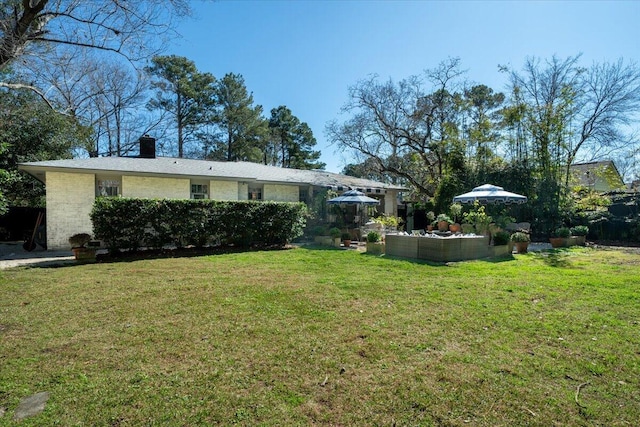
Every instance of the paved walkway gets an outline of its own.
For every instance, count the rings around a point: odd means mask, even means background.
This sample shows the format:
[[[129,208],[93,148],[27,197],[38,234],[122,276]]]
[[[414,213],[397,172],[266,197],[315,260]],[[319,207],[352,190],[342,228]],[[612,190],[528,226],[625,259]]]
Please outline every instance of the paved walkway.
[[[27,265],[40,266],[54,265],[66,263],[71,263],[75,262],[75,258],[70,250],[66,251],[47,251],[38,246],[37,248],[30,252],[24,250],[22,246],[23,242],[2,242],[0,245],[0,270],[3,269]]]

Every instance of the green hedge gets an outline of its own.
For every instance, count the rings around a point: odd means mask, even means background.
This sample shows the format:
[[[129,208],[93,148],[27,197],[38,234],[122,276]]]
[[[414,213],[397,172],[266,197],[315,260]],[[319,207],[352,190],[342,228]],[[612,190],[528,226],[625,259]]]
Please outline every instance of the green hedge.
[[[128,250],[136,250],[142,247],[154,248],[158,249],[169,245],[179,247],[193,246],[200,247],[207,245],[264,246],[283,245],[302,235],[306,220],[307,205],[300,203],[241,201],[186,200],[153,199],[99,198],[95,201],[91,214],[95,238],[103,241],[111,251]]]

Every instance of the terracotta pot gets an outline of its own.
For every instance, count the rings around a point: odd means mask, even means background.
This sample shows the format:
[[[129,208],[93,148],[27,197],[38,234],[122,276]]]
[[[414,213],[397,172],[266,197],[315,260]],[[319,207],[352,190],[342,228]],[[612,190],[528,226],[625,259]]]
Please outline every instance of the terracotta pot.
[[[446,221],[439,221],[438,224],[438,230],[441,231],[448,231],[449,229],[449,223]]]
[[[516,249],[517,253],[527,253],[528,249],[529,242],[514,242],[514,245]]]
[[[433,227],[432,225],[428,225],[427,227],[427,231],[433,231]]]
[[[449,231],[456,233],[460,231],[461,229],[461,228],[460,224],[454,223],[449,225]]]
[[[72,252],[73,252],[76,260],[82,261],[95,260],[96,258],[96,250],[93,248],[82,247],[78,247],[76,248],[72,248]]]
[[[351,240],[344,240],[343,243],[345,248],[350,247],[351,243]]]
[[[552,237],[548,239],[553,248],[566,247],[568,246],[568,240],[567,238],[557,237]]]

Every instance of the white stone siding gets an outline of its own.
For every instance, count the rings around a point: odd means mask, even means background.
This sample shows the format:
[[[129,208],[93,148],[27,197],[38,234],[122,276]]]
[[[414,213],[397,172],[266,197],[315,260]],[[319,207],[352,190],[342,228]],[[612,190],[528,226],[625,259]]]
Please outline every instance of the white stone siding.
[[[285,202],[299,202],[299,187],[291,185],[264,184],[263,189],[263,200]]]
[[[93,230],[90,215],[95,197],[95,174],[46,172],[46,208],[47,230],[47,247],[51,250],[59,250],[70,249],[68,238],[77,233],[87,233],[93,236]]]
[[[238,181],[229,181],[211,180],[209,184],[209,198],[215,200],[230,201],[234,201],[239,199]]]
[[[131,176],[122,176],[122,196],[129,198],[138,198],[183,199],[190,199],[190,180],[186,179],[151,177]]]

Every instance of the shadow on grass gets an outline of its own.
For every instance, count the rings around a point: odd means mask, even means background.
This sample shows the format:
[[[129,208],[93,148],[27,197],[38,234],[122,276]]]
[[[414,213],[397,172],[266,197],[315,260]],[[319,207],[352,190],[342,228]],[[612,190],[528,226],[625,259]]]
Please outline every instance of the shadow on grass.
[[[538,257],[546,264],[552,267],[556,267],[560,268],[564,267],[568,267],[572,264],[569,261],[569,250],[566,248],[558,248],[539,252],[535,255]]]
[[[368,254],[365,252],[361,255],[366,256],[379,258],[380,257],[385,259],[392,260],[404,261],[413,263],[418,264],[443,267],[453,263],[467,262],[472,261],[481,261],[491,263],[501,263],[505,262],[514,261],[515,259],[512,254],[504,255],[496,257],[485,258],[481,258],[469,260],[451,261],[433,261],[421,259],[399,257],[395,256],[372,254]]]
[[[108,253],[98,254],[95,260],[81,261],[73,261],[60,262],[50,261],[47,263],[33,263],[26,266],[33,268],[50,268],[73,267],[95,264],[118,263],[127,263],[145,260],[165,259],[176,258],[192,258],[197,257],[259,251],[280,251],[293,249],[293,246],[263,246],[259,247],[223,246],[215,246],[216,247],[193,248],[195,247],[185,248],[161,249],[146,249],[134,251],[124,251],[117,253]]]

